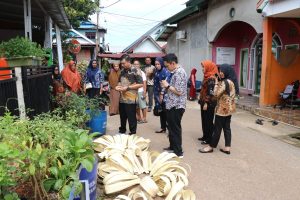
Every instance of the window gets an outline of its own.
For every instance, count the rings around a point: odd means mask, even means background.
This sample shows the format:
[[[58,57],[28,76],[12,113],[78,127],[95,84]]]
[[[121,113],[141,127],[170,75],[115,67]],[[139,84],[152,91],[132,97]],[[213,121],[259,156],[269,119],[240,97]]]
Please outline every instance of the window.
[[[87,38],[91,39],[95,39],[96,37],[96,33],[94,32],[87,32],[85,33]]]

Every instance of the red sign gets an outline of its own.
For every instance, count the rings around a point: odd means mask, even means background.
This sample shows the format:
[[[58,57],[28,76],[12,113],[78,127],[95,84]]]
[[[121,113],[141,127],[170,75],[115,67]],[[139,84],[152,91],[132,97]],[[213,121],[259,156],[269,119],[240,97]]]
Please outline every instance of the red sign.
[[[78,54],[79,53],[81,49],[81,45],[80,44],[76,39],[72,39],[70,42],[69,51],[73,53],[74,54]]]

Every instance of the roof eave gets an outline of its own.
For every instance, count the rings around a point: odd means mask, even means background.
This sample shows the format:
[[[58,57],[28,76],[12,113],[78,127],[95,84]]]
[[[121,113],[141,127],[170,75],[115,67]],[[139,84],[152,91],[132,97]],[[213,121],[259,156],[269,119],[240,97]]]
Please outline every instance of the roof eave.
[[[61,0],[50,0],[52,1],[46,0],[35,0],[38,1],[40,4],[51,18],[56,25],[60,28],[64,30],[66,30],[71,28],[71,25],[68,18],[66,14]]]

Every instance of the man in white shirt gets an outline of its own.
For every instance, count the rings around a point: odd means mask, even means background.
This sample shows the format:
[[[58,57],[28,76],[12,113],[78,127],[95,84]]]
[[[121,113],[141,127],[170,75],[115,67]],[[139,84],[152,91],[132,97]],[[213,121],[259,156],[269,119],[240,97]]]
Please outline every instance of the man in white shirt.
[[[138,104],[137,111],[137,115],[138,123],[147,123],[146,116],[147,112],[146,108],[147,108],[146,100],[146,96],[147,80],[146,75],[140,68],[140,62],[137,60],[135,60],[133,64],[134,67],[138,69],[139,73],[141,73],[142,78],[143,82],[143,87],[139,88],[138,91],[138,101],[137,106]],[[142,111],[142,116],[141,113],[141,109]]]

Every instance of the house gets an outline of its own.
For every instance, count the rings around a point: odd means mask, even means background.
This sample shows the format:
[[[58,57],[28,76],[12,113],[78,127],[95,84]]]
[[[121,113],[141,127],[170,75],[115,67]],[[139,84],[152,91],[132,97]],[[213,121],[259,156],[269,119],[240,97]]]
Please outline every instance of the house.
[[[262,44],[262,62],[261,80],[260,103],[262,105],[271,105],[279,103],[278,94],[283,91],[287,85],[296,80],[300,80],[300,58],[299,54],[300,36],[300,1],[296,0],[287,0],[283,1],[275,0],[271,1],[261,0],[257,2],[257,11],[264,17],[263,22],[263,36],[261,36]]]
[[[75,29],[71,29],[67,31],[69,38],[66,39],[66,42],[72,42],[76,41],[76,43],[80,44],[80,48],[79,52],[75,54],[77,63],[78,62],[84,61],[88,61],[94,58],[95,53],[96,43],[82,34],[76,30]],[[56,39],[54,36],[53,43],[53,47],[56,48]]]
[[[124,54],[129,54],[132,58],[139,59],[143,59],[147,57],[154,58],[158,57],[162,57],[165,55],[164,50],[165,42],[161,42],[159,43],[157,42],[152,38],[156,36],[158,30],[162,27],[162,26],[161,22],[148,31],[143,35],[123,50],[122,53],[110,54],[101,54],[97,55],[101,58],[105,58],[118,59]]]
[[[194,66],[200,69],[200,63],[202,60],[209,59],[213,61],[218,65],[225,64],[229,64],[233,66],[238,77],[241,93],[249,94],[260,95],[262,48],[262,26],[263,18],[256,11],[256,2],[247,0],[229,0],[225,1],[209,0],[189,0],[186,4],[186,9],[167,19],[163,23],[167,27],[158,38],[158,40],[166,40],[168,44],[167,47],[167,53],[172,52],[178,55],[179,61],[185,68],[188,74]],[[203,76],[201,70],[198,70],[198,78]],[[169,25],[177,25],[176,30]]]
[[[81,25],[75,30],[77,31],[82,35],[83,35],[87,38],[92,41],[96,44],[96,39],[97,25],[94,23],[90,21],[83,21],[79,24]],[[99,41],[99,45],[102,49],[103,51],[105,48],[105,35],[107,32],[108,31],[104,28],[100,26],[98,27]]]
[[[26,0],[22,1],[16,0],[0,0],[0,41],[4,41],[8,40],[17,36],[21,36],[26,37],[33,41],[37,42],[46,48],[52,48],[52,27],[54,26],[57,33],[60,33],[61,29],[65,30],[71,28],[71,26],[69,22],[65,12],[61,0],[44,1],[46,0]],[[63,65],[62,56],[61,41],[60,37],[58,37],[58,45],[59,65],[62,69]]]

